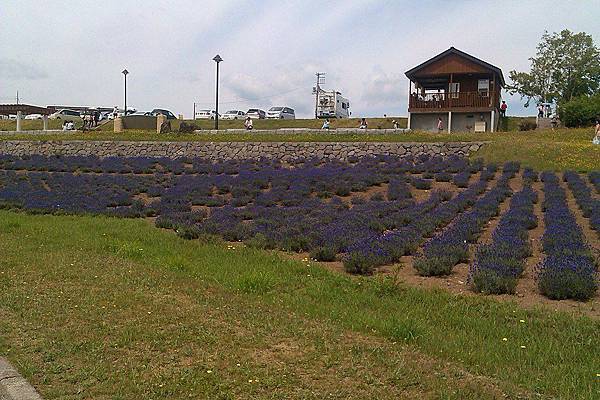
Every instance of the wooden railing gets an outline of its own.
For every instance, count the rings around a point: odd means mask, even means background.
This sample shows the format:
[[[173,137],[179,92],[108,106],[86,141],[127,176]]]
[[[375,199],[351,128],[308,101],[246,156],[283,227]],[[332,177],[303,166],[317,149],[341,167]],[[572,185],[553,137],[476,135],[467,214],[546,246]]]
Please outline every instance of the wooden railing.
[[[493,93],[488,93],[488,96],[484,96],[477,92],[459,92],[457,93],[441,93],[427,94],[423,96],[415,94],[411,94],[409,102],[409,108],[433,109],[454,108],[464,108],[468,107],[479,108],[487,108],[494,107]]]

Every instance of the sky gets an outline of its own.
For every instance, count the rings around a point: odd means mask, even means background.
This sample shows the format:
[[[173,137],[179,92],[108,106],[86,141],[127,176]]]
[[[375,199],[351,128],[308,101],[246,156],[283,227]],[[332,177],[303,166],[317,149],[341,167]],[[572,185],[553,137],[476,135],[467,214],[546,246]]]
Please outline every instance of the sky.
[[[215,88],[215,64],[212,58],[218,53],[224,60],[220,65],[220,110],[289,106],[295,109],[297,117],[312,117],[315,97],[311,94],[316,72],[326,72],[324,89],[339,91],[350,100],[352,117],[407,116],[408,81],[403,72],[453,46],[501,68],[507,81],[510,70],[528,71],[530,57],[545,30],[552,32],[564,29],[591,34],[600,44],[600,0],[488,1],[484,0],[462,1],[374,1],[370,0],[322,1],[135,0],[74,1],[0,0],[0,103],[13,103],[18,89],[21,103],[40,105],[123,106],[123,68],[130,72],[127,78],[128,106],[144,111],[163,107],[191,119],[194,105],[199,109],[214,108]],[[505,95],[511,115],[532,115],[535,111],[523,107],[521,97]]]

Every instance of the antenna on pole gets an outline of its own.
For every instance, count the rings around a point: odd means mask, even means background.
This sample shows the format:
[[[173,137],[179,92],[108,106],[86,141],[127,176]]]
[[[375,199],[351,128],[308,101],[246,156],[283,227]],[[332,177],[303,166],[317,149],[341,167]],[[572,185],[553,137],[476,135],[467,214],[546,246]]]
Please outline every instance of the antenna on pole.
[[[316,85],[313,89],[313,94],[315,94],[315,119],[319,118],[318,117],[318,114],[319,96],[321,90],[320,85],[324,83],[325,79],[325,73],[319,72],[318,72],[314,75],[316,75]]]

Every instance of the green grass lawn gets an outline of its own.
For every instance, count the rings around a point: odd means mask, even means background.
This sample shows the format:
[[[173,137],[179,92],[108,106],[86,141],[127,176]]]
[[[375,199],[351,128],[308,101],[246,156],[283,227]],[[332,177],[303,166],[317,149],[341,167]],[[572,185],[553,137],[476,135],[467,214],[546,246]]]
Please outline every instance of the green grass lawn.
[[[391,278],[353,278],[330,272],[316,264],[290,260],[277,254],[223,244],[186,241],[169,232],[156,229],[145,221],[83,216],[48,216],[0,211],[0,352],[16,365],[46,399],[237,398],[369,399],[380,398],[490,399],[505,398],[544,398],[589,399],[600,397],[600,321],[547,310],[524,310],[513,304],[475,296],[460,296],[437,290],[429,291],[396,285]]]

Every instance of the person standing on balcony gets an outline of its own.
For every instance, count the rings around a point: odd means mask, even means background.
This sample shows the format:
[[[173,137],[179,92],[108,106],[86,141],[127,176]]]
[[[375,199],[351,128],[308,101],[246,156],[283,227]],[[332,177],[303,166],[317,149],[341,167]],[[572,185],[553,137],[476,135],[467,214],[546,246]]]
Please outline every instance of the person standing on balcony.
[[[501,105],[500,108],[500,112],[502,117],[505,117],[506,115],[507,105],[505,101],[503,100]]]
[[[443,130],[443,122],[441,118],[442,117],[438,117],[438,121],[437,126],[438,133],[441,133]]]

